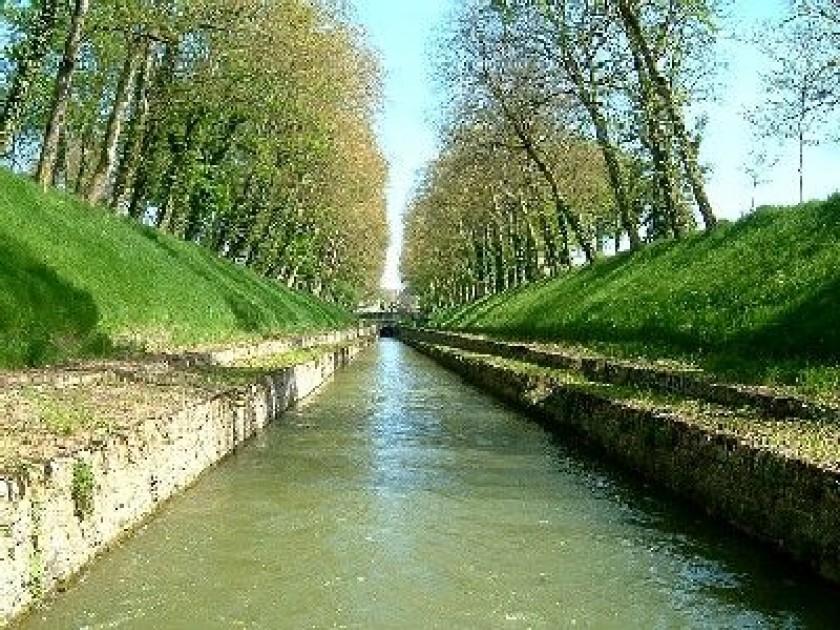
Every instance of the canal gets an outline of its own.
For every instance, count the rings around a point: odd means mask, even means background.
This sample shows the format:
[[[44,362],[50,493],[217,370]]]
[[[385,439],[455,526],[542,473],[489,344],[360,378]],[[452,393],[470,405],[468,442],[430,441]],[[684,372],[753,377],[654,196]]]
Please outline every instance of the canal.
[[[95,563],[64,592],[24,619],[19,628],[511,628],[838,627],[840,604],[837,591],[802,575],[752,543],[572,447],[534,423],[499,404],[398,342],[385,340],[369,351],[332,383],[207,474],[193,488],[173,500],[134,535]]]

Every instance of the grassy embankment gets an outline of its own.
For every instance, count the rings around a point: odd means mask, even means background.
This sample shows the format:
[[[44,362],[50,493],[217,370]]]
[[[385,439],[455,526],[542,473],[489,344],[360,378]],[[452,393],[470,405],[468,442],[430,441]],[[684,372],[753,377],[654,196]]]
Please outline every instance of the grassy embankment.
[[[676,242],[660,242],[634,254],[623,254],[554,279],[546,280],[438,314],[433,322],[440,327],[489,334],[497,337],[584,345],[613,356],[670,359],[696,366],[724,379],[773,385],[795,385],[805,393],[834,397],[840,389],[840,194],[827,200],[790,208],[765,208],[737,222]]]
[[[303,294],[295,292],[221,259],[201,247],[189,244],[82,202],[72,196],[53,191],[45,193],[31,182],[0,169],[0,368],[40,365],[82,356],[99,356],[121,348],[172,349],[224,343],[296,332],[339,327],[351,322],[350,314]]]

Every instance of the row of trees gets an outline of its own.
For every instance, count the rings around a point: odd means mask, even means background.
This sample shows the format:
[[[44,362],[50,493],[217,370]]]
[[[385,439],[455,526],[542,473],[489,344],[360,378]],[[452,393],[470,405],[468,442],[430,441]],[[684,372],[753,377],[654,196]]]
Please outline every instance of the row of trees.
[[[616,250],[623,243],[635,250],[645,239],[678,238],[699,225],[713,228],[716,219],[704,189],[703,170],[697,159],[703,127],[696,103],[714,95],[714,51],[719,9],[715,0],[474,0],[461,9],[454,27],[440,46],[440,77],[450,104],[439,159],[427,170],[407,217],[407,243],[402,267],[411,287],[431,305],[463,301],[543,275],[553,275],[578,258],[591,262],[611,237]],[[764,24],[758,40],[769,62],[763,75],[763,102],[749,116],[759,134],[745,169],[756,188],[778,157],[785,138],[797,141],[800,199],[803,195],[805,146],[836,137],[840,91],[840,4],[833,0],[789,0],[785,14],[772,24]]]
[[[406,218],[406,240],[403,252],[403,270],[412,292],[423,297],[426,306],[464,302],[528,282],[545,275],[554,275],[572,266],[577,242],[564,216],[565,204],[559,210],[554,200],[558,194],[574,213],[578,228],[595,235],[593,245],[596,252],[620,246],[623,232],[612,207],[612,197],[602,155],[595,144],[570,135],[558,135],[551,144],[542,143],[541,153],[552,167],[548,178],[525,154],[506,144],[491,141],[505,130],[477,124],[457,128],[447,137],[440,155],[426,170]]]
[[[689,118],[693,100],[704,98],[712,45],[716,34],[714,0],[475,0],[465,3],[440,48],[440,76],[450,104],[439,159],[429,167],[406,218],[407,240],[402,268],[411,289],[431,305],[454,303],[508,287],[539,276],[557,273],[578,258],[591,263],[605,246],[639,248],[645,240],[667,237],[679,238],[698,225],[710,230],[717,221],[705,189],[703,168],[697,159],[702,121]]]
[[[349,21],[329,0],[23,0],[3,4],[3,26],[7,36],[0,116],[0,149],[9,165],[33,173],[43,186],[59,186],[144,222],[203,245],[285,283],[348,304],[378,286],[387,235],[384,205],[385,166],[371,129],[379,97],[378,65]]]

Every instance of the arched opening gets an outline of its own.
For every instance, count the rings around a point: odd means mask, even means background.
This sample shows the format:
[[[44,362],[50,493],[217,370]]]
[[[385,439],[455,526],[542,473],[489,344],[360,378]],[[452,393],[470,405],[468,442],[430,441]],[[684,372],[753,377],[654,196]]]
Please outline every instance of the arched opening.
[[[379,331],[379,336],[382,338],[395,338],[398,334],[398,326],[394,324],[383,324],[385,325],[380,326]]]

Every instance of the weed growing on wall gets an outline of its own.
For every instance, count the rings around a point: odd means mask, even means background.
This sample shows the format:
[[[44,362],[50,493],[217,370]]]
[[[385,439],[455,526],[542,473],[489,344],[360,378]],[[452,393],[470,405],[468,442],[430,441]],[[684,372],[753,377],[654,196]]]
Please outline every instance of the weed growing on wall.
[[[74,513],[81,520],[90,515],[93,510],[94,477],[92,469],[89,463],[83,460],[77,460],[74,465],[71,493],[75,508]]]
[[[74,408],[63,406],[52,400],[43,399],[40,403],[40,417],[50,431],[55,434],[69,436],[81,429],[90,427],[96,422],[90,410],[78,406]]]

